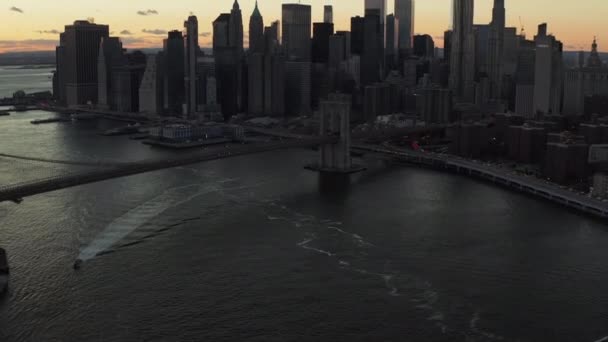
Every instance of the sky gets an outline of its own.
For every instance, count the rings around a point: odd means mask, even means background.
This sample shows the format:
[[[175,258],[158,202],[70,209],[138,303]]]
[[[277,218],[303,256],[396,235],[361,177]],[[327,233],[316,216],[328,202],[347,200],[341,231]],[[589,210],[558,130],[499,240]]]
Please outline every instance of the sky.
[[[0,0],[5,9],[0,9],[0,52],[53,50],[65,25],[80,19],[93,18],[96,23],[109,25],[113,35],[121,37],[126,48],[160,47],[167,30],[183,29],[183,22],[190,13],[198,15],[201,46],[210,46],[213,20],[221,13],[230,11],[233,0],[57,0]],[[533,36],[539,23],[545,22],[549,23],[549,31],[564,43],[567,50],[589,50],[593,37],[597,36],[601,51],[608,51],[608,40],[603,50],[603,39],[608,39],[608,0],[579,0],[575,1],[551,0],[506,0],[508,26],[521,28],[520,18],[529,38]],[[437,46],[443,47],[443,33],[450,25],[451,0],[417,0],[415,32],[429,34],[434,37]],[[350,17],[363,14],[364,0],[302,0],[301,3],[311,4],[313,8],[313,22],[322,21],[323,4],[333,4],[336,30],[350,30]],[[266,24],[280,18],[282,3],[291,3],[296,1],[272,0],[259,0],[259,8]],[[475,23],[488,23],[491,17],[492,0],[475,0]],[[238,0],[243,14],[244,28],[247,33],[249,17],[254,8],[255,0]],[[388,0],[388,12],[392,12],[394,0]]]

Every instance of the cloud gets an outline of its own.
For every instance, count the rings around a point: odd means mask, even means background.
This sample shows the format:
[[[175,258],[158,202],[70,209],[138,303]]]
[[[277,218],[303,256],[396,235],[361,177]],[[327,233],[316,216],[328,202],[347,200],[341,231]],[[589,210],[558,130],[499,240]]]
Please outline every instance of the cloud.
[[[137,11],[137,14],[141,16],[156,15],[158,15],[159,14],[157,10],[151,9],[146,9],[148,10],[143,10]]]
[[[167,30],[159,29],[143,29],[142,32],[144,33],[156,35],[163,35],[167,34]]]
[[[142,38],[132,37],[122,37],[121,40],[123,44],[128,45],[144,46],[148,43],[146,39]]]
[[[0,52],[11,52],[34,51],[50,51],[55,50],[56,45],[58,44],[58,40],[54,39],[29,39],[27,40],[0,40]]]
[[[123,35],[133,35],[131,34],[133,33],[128,30],[124,30],[120,31],[120,34]]]
[[[209,37],[211,36],[211,32],[203,32],[199,34],[201,37]]]
[[[36,31],[37,33],[44,34],[52,34],[56,35],[61,33],[60,31],[55,29],[50,29],[52,30],[40,30]]]
[[[20,13],[24,13],[24,10],[20,8],[13,6],[9,8],[9,10],[15,12]]]

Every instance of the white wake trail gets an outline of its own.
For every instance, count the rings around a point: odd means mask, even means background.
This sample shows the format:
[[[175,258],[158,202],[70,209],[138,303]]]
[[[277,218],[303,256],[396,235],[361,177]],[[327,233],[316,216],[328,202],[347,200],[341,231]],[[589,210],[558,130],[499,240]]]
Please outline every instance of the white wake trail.
[[[139,206],[132,209],[112,222],[100,233],[96,237],[88,246],[81,250],[77,260],[86,261],[92,259],[100,253],[105,251],[123,239],[137,229],[150,221],[168,209],[182,205],[203,194],[220,190],[222,188],[212,187],[208,187],[201,191],[199,185],[187,185],[189,186],[178,187],[167,190],[161,195],[152,199]],[[184,191],[190,188],[197,190],[196,192],[184,198]]]

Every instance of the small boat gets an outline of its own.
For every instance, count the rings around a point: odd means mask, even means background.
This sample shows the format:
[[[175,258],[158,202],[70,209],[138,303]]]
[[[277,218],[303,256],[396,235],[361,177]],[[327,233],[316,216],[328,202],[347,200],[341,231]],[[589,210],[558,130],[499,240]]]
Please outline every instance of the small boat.
[[[81,267],[83,262],[81,259],[77,259],[74,263],[73,266],[74,270],[80,270]]]

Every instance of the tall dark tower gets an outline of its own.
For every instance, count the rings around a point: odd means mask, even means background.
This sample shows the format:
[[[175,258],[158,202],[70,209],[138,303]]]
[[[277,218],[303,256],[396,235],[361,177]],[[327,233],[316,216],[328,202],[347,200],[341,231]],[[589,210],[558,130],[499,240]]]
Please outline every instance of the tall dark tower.
[[[196,16],[189,16],[186,22],[185,20],[184,26],[186,30],[185,43],[185,90],[187,117],[192,118],[197,109],[197,60],[199,52],[198,29],[198,21]]]
[[[105,25],[97,25],[88,21],[77,21],[72,25],[65,26],[65,31],[61,36],[59,51],[60,66],[57,68],[60,70],[61,90],[66,103],[69,106],[86,104],[89,103],[96,104],[98,99],[98,66],[99,50],[102,39],[109,37],[109,26]]]
[[[182,32],[176,30],[168,32],[168,38],[164,40],[165,71],[164,92],[165,111],[170,115],[177,116],[182,114],[182,109],[185,99],[185,50]]]
[[[473,23],[474,9],[474,0],[453,0],[453,22],[450,63],[450,86],[459,101],[466,102],[472,102],[474,99],[474,83],[475,65],[474,61],[475,53],[475,36]]]
[[[257,52],[263,52],[264,48],[264,23],[263,18],[258,8],[258,4],[256,0],[255,8],[250,18],[249,29],[249,51],[254,53]]]
[[[242,15],[238,1],[239,0],[235,0],[230,15],[229,41],[231,46],[236,47],[238,53],[242,54],[243,50],[243,28]]]
[[[288,57],[292,59],[296,59],[302,61],[311,61],[311,6],[300,4],[282,4],[282,44]]]
[[[505,0],[494,0],[492,21],[490,25],[489,54],[488,67],[490,82],[490,99],[500,99],[502,96],[502,84],[504,40],[505,22]]]

